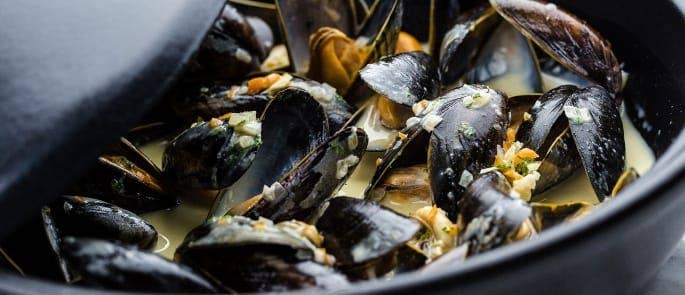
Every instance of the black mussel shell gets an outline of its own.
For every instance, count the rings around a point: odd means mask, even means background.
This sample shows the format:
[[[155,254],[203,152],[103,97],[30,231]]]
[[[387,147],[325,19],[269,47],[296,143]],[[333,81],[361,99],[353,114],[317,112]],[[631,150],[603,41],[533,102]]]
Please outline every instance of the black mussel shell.
[[[433,200],[436,205],[447,212],[450,219],[456,220],[459,209],[459,202],[469,183],[482,169],[490,167],[494,161],[496,153],[496,147],[504,142],[508,125],[508,119],[507,99],[504,95],[485,86],[467,84],[449,92],[441,98],[444,102],[436,114],[443,119],[434,129],[430,139],[428,162]]]
[[[479,53],[474,66],[465,76],[465,82],[471,84],[485,84],[494,89],[500,90],[510,96],[542,92],[542,84],[538,66],[538,61],[531,43],[510,24],[503,22],[494,30],[491,37],[483,46]]]
[[[144,292],[168,292],[215,293],[220,291],[204,278],[185,266],[174,263],[154,254],[142,251],[134,247],[117,245],[107,241],[91,239],[81,239],[66,237],[62,243],[64,257],[70,269],[79,279],[78,283],[83,285],[100,287],[114,290]]]
[[[239,79],[254,71],[258,71],[260,64],[259,58],[241,45],[237,39],[215,27],[210,30],[200,46],[195,57],[189,65],[188,73],[184,78],[191,80],[207,82],[216,81],[231,81]]]
[[[500,172],[490,171],[479,176],[469,185],[461,203],[460,215],[462,222],[466,225],[460,238],[460,244],[469,243],[469,255],[480,253],[494,248],[509,242],[531,215],[531,208],[522,200],[509,195],[511,188],[505,177]]]
[[[429,36],[428,41],[431,56],[437,61],[440,53],[440,46],[446,32],[455,25],[460,13],[474,7],[465,8],[462,5],[463,0],[432,0],[430,5],[431,13],[428,17],[429,25],[428,32]],[[403,19],[403,30],[411,32],[414,30],[405,27],[410,26],[414,27],[411,21],[405,23]],[[406,3],[408,11],[414,11],[412,4]],[[413,14],[407,14],[408,18],[417,19],[417,17]],[[426,5],[421,1],[405,1],[420,3],[421,7]]]
[[[381,58],[378,62],[366,65],[360,72],[361,78],[376,92],[399,104],[410,107],[415,103],[424,99],[430,100],[436,98],[440,89],[440,82],[438,77],[437,68],[432,59],[426,54],[422,52],[408,52]]]
[[[559,8],[554,4],[537,1],[521,0],[490,0],[490,2],[500,15],[538,45],[548,54],[564,66],[608,89],[613,93],[619,93],[622,79],[620,65],[612,50],[610,43],[586,23],[567,11]]]
[[[354,9],[349,5],[353,2],[347,1],[328,1],[306,0],[277,0],[276,3],[283,32],[287,46],[292,66],[295,72],[302,73],[308,73],[310,57],[310,51],[308,45],[309,37],[322,27],[330,27],[338,29],[348,36],[355,36],[355,26],[354,19],[352,15]]]
[[[377,162],[376,170],[364,194],[365,198],[374,198],[372,190],[376,188],[383,179],[388,171],[394,167],[406,167],[414,164],[425,163],[426,159],[425,156],[427,153],[425,149],[428,141],[428,133],[418,124],[403,128]]]
[[[566,117],[583,165],[595,192],[601,201],[610,196],[614,187],[618,181],[625,168],[625,144],[623,127],[619,112],[610,93],[602,87],[592,86],[577,91],[569,98],[564,107]]]
[[[582,166],[576,145],[572,135],[567,127],[552,143],[547,153],[543,155],[540,167],[537,169],[540,174],[540,178],[537,182],[535,187],[534,194],[539,194],[551,188],[570,177],[576,170]]]
[[[568,126],[567,119],[563,116],[565,103],[568,99],[578,88],[570,85],[564,85],[553,89],[543,94],[528,111],[530,118],[522,123],[516,135],[517,140],[523,143],[525,147],[530,148],[542,155],[547,153],[555,140]]]
[[[227,213],[231,205],[231,198],[235,198],[240,202],[260,193],[264,185],[271,185],[290,170],[304,157],[318,146],[326,141],[330,134],[327,115],[322,106],[307,92],[298,88],[288,88],[279,92],[267,107],[262,117],[262,132],[263,144],[259,149],[252,164],[239,180],[227,190],[221,193],[210,212],[210,216],[219,217]]]
[[[70,236],[103,239],[144,248],[150,248],[157,241],[157,232],[154,227],[137,215],[129,211],[100,200],[78,196],[65,196],[49,208],[61,236]],[[52,222],[43,220],[48,224]]]
[[[464,74],[473,66],[479,50],[495,29],[501,20],[492,8],[486,5],[482,5],[468,11],[459,17],[456,23],[450,30],[445,33],[440,47],[439,64],[439,71],[442,85],[449,87],[457,84]]]
[[[285,232],[283,228],[265,219],[254,220],[242,217],[220,217],[193,230],[176,252],[175,259],[211,276],[214,280],[236,292],[275,292],[315,287],[323,289],[336,289],[347,285],[347,279],[331,268],[313,261],[315,257],[315,246],[304,237]]]
[[[263,60],[268,55],[269,51],[273,45],[273,34],[268,26],[261,19],[254,17],[251,19],[242,15],[233,5],[227,3],[224,8],[220,16],[215,23],[214,27],[226,34],[233,37],[261,59]]]
[[[274,45],[274,33],[268,23],[262,19],[258,17],[254,16],[247,16],[246,19],[249,24],[252,28],[255,33],[253,35],[256,40],[256,51],[260,57],[263,62],[270,52]]]
[[[418,222],[384,207],[375,202],[347,197],[337,197],[330,200],[325,210],[316,223],[316,227],[321,231],[324,238],[324,245],[328,252],[335,256],[337,266],[345,272],[354,277],[360,279],[377,278],[392,270],[396,264],[395,256],[398,250],[417,233],[421,226]]]
[[[174,112],[186,122],[193,122],[197,121],[198,117],[207,120],[229,113],[237,113],[249,111],[255,111],[259,114],[261,114],[270,100],[270,96],[264,94],[246,95],[230,95],[231,87],[216,84],[209,87],[200,87],[198,92],[184,97],[180,97],[177,101],[173,102],[174,106]]]
[[[334,133],[338,131],[350,121],[354,110],[336,91],[333,87],[327,84],[317,82],[313,80],[297,78],[295,77],[291,83],[291,87],[301,88],[310,94],[324,109],[326,113],[331,133]]]
[[[509,98],[507,102],[509,109],[509,115],[510,119],[509,130],[513,130],[514,134],[517,134],[520,127],[524,121],[525,114],[530,110],[536,101],[540,98],[542,94],[534,93],[536,94],[527,94],[514,96]]]
[[[68,191],[68,194],[93,196],[136,213],[142,213],[174,207],[178,204],[177,199],[166,192],[162,186],[159,170],[147,160],[140,162],[135,159],[147,158],[135,148],[134,152],[141,157],[130,157],[120,154],[106,154],[98,158],[97,162],[92,169]]]
[[[245,171],[250,166],[261,143],[261,134],[253,135],[243,135],[228,123],[230,119],[224,121],[213,119],[208,122],[195,124],[172,140],[166,148],[163,157],[163,168],[165,179],[181,188],[194,189],[219,189],[227,187],[234,183]],[[241,142],[241,137],[250,137],[246,145]]]
[[[313,215],[320,205],[333,196],[339,190],[355,169],[366,148],[368,140],[364,131],[355,127],[350,127],[340,131],[305,157],[301,162],[278,181],[262,192],[262,198],[244,215],[252,218],[263,217],[273,220],[277,222],[294,219],[308,221],[312,219]]]

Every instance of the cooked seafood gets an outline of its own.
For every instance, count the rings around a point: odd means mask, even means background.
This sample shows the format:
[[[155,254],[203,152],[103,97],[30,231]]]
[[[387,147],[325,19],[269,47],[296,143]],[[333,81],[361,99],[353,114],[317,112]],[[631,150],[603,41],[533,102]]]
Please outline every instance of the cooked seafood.
[[[350,1],[278,0],[271,4],[248,1],[226,5],[179,83],[151,115],[128,134],[137,144],[157,138],[155,164],[124,138],[101,156],[93,168],[55,203],[45,205],[37,222],[45,231],[47,253],[55,258],[53,278],[62,277],[66,283],[124,290],[162,292],[277,292],[302,289],[339,290],[361,280],[388,279],[401,272],[432,272],[455,268],[470,257],[542,235],[551,227],[578,221],[629,188],[649,167],[636,164],[626,135],[634,132],[622,112],[622,99],[635,99],[622,92],[622,67],[608,40],[582,20],[557,5],[534,0],[428,1],[430,5],[402,1],[354,0]],[[11,241],[0,241],[0,266],[24,273],[13,260],[14,251],[4,251]],[[568,182],[581,180],[588,191],[565,192]],[[357,196],[342,187],[364,188]],[[195,217],[183,215],[191,204]],[[172,262],[152,252],[164,253]]]

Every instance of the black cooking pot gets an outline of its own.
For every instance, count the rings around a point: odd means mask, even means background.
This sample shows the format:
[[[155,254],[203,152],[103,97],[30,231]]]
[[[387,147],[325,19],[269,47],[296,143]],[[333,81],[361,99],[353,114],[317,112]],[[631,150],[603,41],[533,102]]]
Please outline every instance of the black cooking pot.
[[[395,293],[508,294],[620,294],[639,291],[650,280],[672,251],[685,231],[685,189],[685,138],[682,134],[685,106],[685,16],[685,1],[565,0],[554,1],[585,19],[611,41],[618,58],[625,63],[625,69],[632,74],[625,89],[627,112],[658,158],[654,168],[636,183],[623,191],[621,196],[579,222],[554,228],[544,232],[536,239],[518,243],[473,257],[462,264],[441,273],[401,275],[390,281],[361,282],[349,291],[371,293],[390,292]],[[99,291],[69,287],[49,282],[0,273],[0,292],[25,293],[36,294],[40,293],[91,294]]]

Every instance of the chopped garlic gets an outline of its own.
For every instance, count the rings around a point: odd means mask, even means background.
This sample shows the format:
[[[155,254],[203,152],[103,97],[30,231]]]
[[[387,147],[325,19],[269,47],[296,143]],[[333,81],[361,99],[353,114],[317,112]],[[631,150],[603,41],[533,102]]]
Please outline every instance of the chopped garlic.
[[[267,201],[273,201],[278,193],[279,193],[285,190],[285,189],[279,182],[275,182],[270,186],[263,185],[263,189],[262,194],[262,198]]]
[[[570,119],[571,123],[577,125],[587,123],[592,121],[591,114],[587,108],[580,108],[572,106],[564,106],[564,112],[566,117]]]
[[[282,75],[281,75],[279,79],[268,88],[263,92],[265,92],[273,96],[274,95],[280,91],[290,86],[291,82],[293,78],[290,74],[286,73]]]
[[[238,143],[241,148],[246,148],[254,145],[256,141],[255,141],[254,137],[250,136],[242,135],[238,137]]]
[[[485,91],[479,91],[473,94],[474,95],[466,96],[463,100],[463,102],[466,107],[470,109],[474,109],[480,108],[486,105],[490,102],[490,95]]]
[[[528,174],[522,178],[517,180],[514,180],[512,184],[512,190],[517,193],[520,198],[526,201],[530,201],[532,195],[532,191],[535,189],[537,181],[540,179],[540,172],[534,171]]]
[[[261,134],[261,123],[256,121],[252,122],[249,122],[245,124],[237,126],[235,129],[241,133],[252,136],[257,136]]]
[[[247,112],[237,113],[233,113],[229,119],[229,123],[228,121],[229,126],[234,127],[248,122],[255,121],[257,120],[256,115],[256,111],[249,111]]]
[[[523,116],[523,120],[526,121],[531,121],[532,119],[532,115],[530,113],[526,112],[524,112]]]
[[[359,160],[360,159],[356,156],[354,155],[350,155],[345,158],[337,161],[336,166],[336,179],[341,179],[345,177],[348,173],[349,172],[349,168],[357,164]]]
[[[426,131],[431,132],[432,132],[437,125],[441,122],[442,122],[443,118],[437,115],[433,114],[427,114],[421,121],[422,126]]]
[[[474,177],[469,171],[465,169],[462,173],[458,184],[463,187],[465,188],[473,181]]]
[[[407,127],[410,127],[420,123],[421,121],[421,119],[417,117],[409,117],[411,118],[407,119],[406,124]]]

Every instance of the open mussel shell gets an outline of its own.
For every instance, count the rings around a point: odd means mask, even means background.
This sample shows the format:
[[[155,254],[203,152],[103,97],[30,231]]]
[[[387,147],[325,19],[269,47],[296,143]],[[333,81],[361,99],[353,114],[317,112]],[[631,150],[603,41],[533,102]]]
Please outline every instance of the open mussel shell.
[[[490,0],[490,2],[500,15],[538,45],[548,54],[564,66],[606,88],[614,94],[620,91],[622,77],[619,63],[611,48],[610,43],[586,23],[575,16],[551,3],[546,3],[538,1],[520,0]]]
[[[447,212],[450,219],[456,220],[459,209],[458,204],[470,181],[483,169],[491,166],[495,158],[497,147],[505,141],[508,124],[507,98],[502,94],[485,86],[467,84],[447,93],[441,98],[444,102],[436,113],[442,120],[434,129],[430,139],[428,155],[428,162],[433,200],[436,205]]]
[[[412,214],[418,209],[423,207],[432,205],[429,177],[427,168],[425,164],[412,165],[414,166],[394,168],[387,172],[381,180],[370,193],[369,200],[376,200],[385,206],[398,212],[408,216]]]
[[[225,33],[239,40],[245,47],[258,56],[262,60],[266,57],[274,43],[273,38],[273,33],[267,24],[262,20],[256,17],[244,17],[231,3],[226,3],[221,14],[214,25]]]
[[[376,195],[371,192],[377,187],[391,168],[396,167],[401,167],[421,163],[425,163],[427,159],[424,157],[427,153],[425,150],[428,140],[428,133],[422,128],[420,124],[413,124],[415,125],[405,127],[390,143],[383,155],[376,161],[376,170],[364,194],[365,198],[380,201],[379,199],[375,199]]]
[[[240,202],[260,193],[264,185],[270,185],[289,171],[307,154],[321,144],[328,138],[330,133],[327,115],[322,106],[307,92],[298,88],[286,88],[278,93],[269,104],[261,118],[262,124],[262,144],[255,155],[255,159],[250,167],[230,188],[220,193],[209,215],[216,217],[225,215],[231,206],[231,199],[235,198]]]
[[[575,91],[565,104],[564,109],[565,114],[568,119],[569,126],[585,170],[596,194],[600,201],[611,195],[612,190],[618,181],[625,168],[625,144],[623,127],[619,112],[610,93],[602,87],[592,86]]]
[[[539,194],[551,188],[572,176],[575,171],[582,166],[576,144],[568,127],[555,138],[547,152],[542,158],[541,164],[537,171],[540,173],[540,178],[537,182],[535,187],[534,194]]]
[[[537,231],[541,231],[560,224],[575,221],[588,214],[594,206],[592,204],[584,202],[575,202],[558,204],[550,203],[538,203],[534,202],[530,204],[532,211],[531,219]]]
[[[261,114],[270,100],[270,96],[263,94],[256,94],[252,95],[246,94],[233,95],[230,87],[218,84],[215,84],[208,87],[200,87],[198,91],[184,97],[179,97],[173,104],[174,112],[186,122],[195,122],[199,117],[203,120],[209,120],[212,118],[219,117],[228,113],[237,113],[249,111],[255,111],[259,114]]]
[[[366,65],[360,72],[361,79],[371,87],[376,92],[398,104],[409,107],[421,100],[425,99],[429,100],[434,99],[438,95],[440,88],[440,83],[436,66],[432,59],[426,54],[422,52],[408,52],[381,58],[378,62]]]
[[[230,81],[242,78],[251,72],[259,70],[260,62],[258,56],[252,53],[240,43],[240,41],[215,26],[210,30],[201,44],[194,58],[189,64],[188,73],[185,78],[189,80],[200,81]]]
[[[215,293],[221,291],[204,278],[185,266],[167,260],[158,255],[142,251],[135,247],[119,245],[102,240],[66,237],[61,245],[65,261],[78,280],[78,284],[115,290],[144,292],[209,293]]]
[[[43,221],[46,226],[56,225],[60,236],[69,236],[105,239],[129,245],[133,245],[143,248],[150,248],[157,241],[157,232],[154,227],[137,215],[129,211],[100,200],[78,196],[64,196],[53,205],[42,210],[49,210],[49,214],[43,214]],[[44,219],[50,217],[55,220],[49,221]]]
[[[524,226],[531,214],[531,208],[523,200],[509,195],[511,188],[504,175],[495,171],[490,171],[479,176],[470,184],[461,202],[460,219],[465,226],[460,239],[460,244],[469,244],[469,255],[480,253],[497,247],[517,239],[521,230],[528,229]]]
[[[528,113],[535,103],[541,96],[543,94],[537,93],[532,93],[530,94],[525,94],[509,97],[507,102],[509,110],[510,123],[508,129],[516,135],[524,121],[527,121],[531,118],[527,118],[526,113],[531,114]]]
[[[261,123],[257,121],[255,112],[247,112],[243,113],[234,113],[224,120],[214,118],[209,121],[195,124],[172,140],[166,148],[163,157],[163,168],[165,179],[183,189],[219,189],[227,187],[234,183],[247,169],[251,164],[261,143]]]
[[[325,210],[316,223],[316,227],[321,231],[324,238],[324,246],[330,253],[336,257],[336,265],[347,274],[358,279],[377,278],[392,270],[395,266],[395,255],[400,248],[415,235],[420,228],[420,224],[416,221],[383,207],[376,202],[347,197],[337,197],[330,200]]]
[[[533,105],[528,111],[530,118],[522,122],[516,135],[516,139],[524,144],[524,146],[532,149],[538,153],[544,155],[551,147],[556,138],[567,128],[568,124],[567,119],[563,116],[564,112],[564,105],[568,98],[579,88],[569,85],[564,85],[553,89],[543,94]]]
[[[128,141],[121,139],[121,141],[104,154],[98,158],[96,163],[84,177],[67,191],[71,194],[92,196],[136,213],[142,213],[174,207],[178,204],[177,199],[169,194],[164,190],[160,171],[153,163]]]
[[[239,216],[231,217],[226,215],[193,230],[176,252],[175,260],[187,264],[228,288],[237,292],[273,292],[315,287],[326,289],[336,289],[347,285],[347,279],[328,266],[316,262],[317,252],[324,250],[319,247],[321,237],[313,226],[296,221],[289,221],[277,224],[262,218],[255,220]]]
[[[291,64],[295,72],[300,73],[307,73],[309,69],[310,53],[308,45],[309,37],[322,27],[329,27],[338,29],[348,36],[355,36],[355,25],[353,16],[354,8],[350,6],[351,1],[331,1],[309,0],[276,0],[276,5],[282,28],[288,48]]]
[[[471,84],[485,84],[492,88],[503,91],[510,96],[532,93],[538,93],[542,91],[542,84],[539,72],[538,64],[532,44],[509,23],[502,22],[494,31],[479,53],[474,66],[465,76],[465,82]]]
[[[342,130],[315,149],[282,178],[262,191],[261,199],[244,215],[252,218],[263,217],[276,221],[281,221],[293,219],[308,221],[314,217],[316,209],[327,200],[335,195],[355,169],[365,150],[368,141],[364,131],[355,127],[350,127]]]
[[[372,12],[363,25],[356,39],[356,43],[362,45],[361,49],[364,59],[361,66],[375,62],[384,56],[394,54],[400,32],[403,12],[403,1],[397,0],[389,0],[387,1],[376,1],[372,8]],[[354,80],[344,93],[345,99],[352,104],[358,106],[363,104],[373,93],[362,80],[359,75],[356,75]]]
[[[501,20],[494,10],[486,5],[482,5],[468,11],[460,16],[455,24],[450,30],[445,33],[440,47],[439,62],[439,71],[442,85],[445,87],[450,87],[458,83],[464,74],[473,66],[479,51],[484,43],[489,37],[495,29]]]

